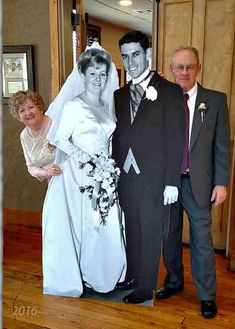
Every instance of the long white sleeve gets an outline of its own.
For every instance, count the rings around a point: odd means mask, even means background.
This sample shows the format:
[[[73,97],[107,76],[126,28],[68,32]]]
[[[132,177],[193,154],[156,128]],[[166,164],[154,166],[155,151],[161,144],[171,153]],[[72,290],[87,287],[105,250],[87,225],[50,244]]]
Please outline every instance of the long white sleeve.
[[[72,101],[68,101],[65,105],[62,111],[61,119],[55,137],[55,145],[64,152],[69,155],[73,157],[76,161],[84,163],[89,161],[90,157],[88,153],[82,150],[78,146],[73,143],[72,139],[72,135],[79,120],[79,117],[76,112],[79,111],[79,107]]]
[[[47,169],[39,167],[40,166],[35,166],[32,162],[30,157],[27,151],[27,149],[25,145],[23,140],[21,140],[21,143],[27,168],[28,171],[31,176],[36,178],[40,181],[42,181],[48,178]]]

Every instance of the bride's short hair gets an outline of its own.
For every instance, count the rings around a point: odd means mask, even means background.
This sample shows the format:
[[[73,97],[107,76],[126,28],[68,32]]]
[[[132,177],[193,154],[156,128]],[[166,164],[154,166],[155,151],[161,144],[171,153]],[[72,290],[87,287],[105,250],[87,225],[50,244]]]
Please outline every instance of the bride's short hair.
[[[98,49],[94,48],[90,48],[81,54],[78,61],[78,70],[82,73],[84,74],[86,72],[87,68],[94,65],[95,64],[106,64],[107,68],[107,72],[108,74],[111,64],[111,57],[109,53],[103,50]]]

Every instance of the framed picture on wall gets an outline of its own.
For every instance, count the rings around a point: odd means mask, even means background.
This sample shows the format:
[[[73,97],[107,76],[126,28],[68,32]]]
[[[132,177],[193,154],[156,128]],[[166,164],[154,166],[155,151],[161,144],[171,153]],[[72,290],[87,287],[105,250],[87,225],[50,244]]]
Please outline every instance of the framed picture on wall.
[[[34,83],[33,60],[33,45],[21,45],[19,46],[3,46],[2,67],[2,74],[3,82],[2,80],[3,92],[3,100],[7,100],[14,93],[20,90],[25,90],[29,89],[34,90]]]

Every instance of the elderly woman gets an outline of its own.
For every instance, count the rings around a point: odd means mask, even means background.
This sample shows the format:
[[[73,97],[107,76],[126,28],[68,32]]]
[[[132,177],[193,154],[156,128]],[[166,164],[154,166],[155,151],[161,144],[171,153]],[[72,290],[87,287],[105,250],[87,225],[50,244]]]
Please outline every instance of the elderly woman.
[[[48,116],[44,115],[45,109],[42,97],[36,92],[28,90],[26,91],[19,91],[11,96],[9,104],[10,112],[13,117],[25,125],[25,127],[20,135],[21,142],[28,172],[34,177],[41,181],[50,179],[52,176],[61,174],[62,170],[58,165],[54,164],[55,154],[55,146],[49,144],[46,137],[51,125],[51,120]]]
[[[58,163],[63,169],[63,175],[51,179],[46,196],[43,211],[43,283],[44,293],[65,296],[80,297],[86,287],[105,294],[114,289],[117,282],[124,279],[125,275],[126,260],[122,234],[120,229],[119,208],[115,191],[115,187],[118,175],[118,170],[109,155],[109,142],[115,127],[115,119],[112,111],[113,83],[118,77],[110,56],[106,51],[98,48],[89,48],[79,58],[78,65],[68,79],[69,88],[63,87],[60,93],[68,100],[61,109],[55,100],[55,108],[60,118],[58,126],[54,131],[54,142],[57,147]],[[77,95],[73,97],[70,89],[78,85]],[[71,96],[69,101],[67,93]]]

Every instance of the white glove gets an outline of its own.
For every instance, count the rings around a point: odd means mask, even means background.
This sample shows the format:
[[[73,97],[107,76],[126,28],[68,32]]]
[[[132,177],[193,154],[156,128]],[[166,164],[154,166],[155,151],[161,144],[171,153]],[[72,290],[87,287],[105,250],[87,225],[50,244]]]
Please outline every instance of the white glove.
[[[164,205],[175,203],[178,199],[178,188],[175,186],[166,186],[163,194],[164,198]]]

